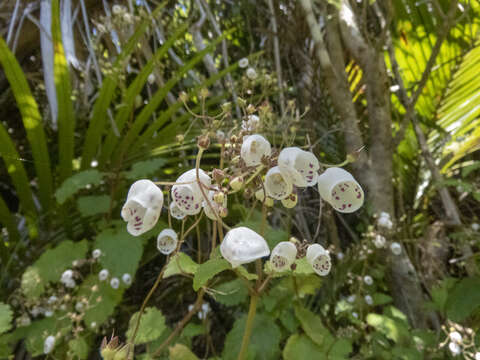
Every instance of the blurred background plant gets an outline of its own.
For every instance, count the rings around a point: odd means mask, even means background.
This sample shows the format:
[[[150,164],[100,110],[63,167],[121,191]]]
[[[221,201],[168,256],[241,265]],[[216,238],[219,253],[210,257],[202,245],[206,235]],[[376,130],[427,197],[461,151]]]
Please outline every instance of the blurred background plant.
[[[265,134],[273,143],[306,143],[323,163],[337,164],[352,156],[357,160],[349,167],[366,191],[368,201],[364,209],[352,215],[338,214],[323,206],[313,188],[300,192],[295,210],[272,208],[266,237],[270,246],[293,236],[326,245],[337,258],[330,276],[321,279],[307,275],[273,281],[257,311],[248,359],[346,358],[369,359],[443,359],[457,356],[477,360],[480,300],[478,267],[480,207],[479,160],[479,1],[436,0],[354,1],[163,1],[10,1],[0,2],[0,159],[0,221],[2,228],[0,247],[0,358],[28,359],[47,353],[54,359],[98,359],[101,339],[114,333],[127,342],[136,312],[164,263],[152,240],[167,223],[164,216],[152,231],[135,239],[126,232],[118,214],[131,182],[142,177],[173,180],[196,161],[196,136],[202,132],[202,124],[192,113],[220,114],[222,104],[229,102],[231,116],[217,126],[226,134],[240,125],[248,104],[258,107]],[[225,272],[218,275],[201,304],[196,304],[192,280],[199,264],[187,262],[191,273],[181,274],[178,268],[162,281],[143,318],[136,340],[138,359],[150,359],[194,303],[201,310],[160,356],[169,359],[236,358],[241,343],[248,304],[248,288]],[[259,226],[259,214],[250,214],[249,202],[241,196],[229,203],[228,223]],[[194,259],[199,248],[208,248],[209,238],[192,235],[185,241]],[[220,145],[204,156],[204,165],[219,161]],[[108,269],[107,282],[97,278],[101,269]],[[246,57],[250,63],[245,68],[239,60]]]

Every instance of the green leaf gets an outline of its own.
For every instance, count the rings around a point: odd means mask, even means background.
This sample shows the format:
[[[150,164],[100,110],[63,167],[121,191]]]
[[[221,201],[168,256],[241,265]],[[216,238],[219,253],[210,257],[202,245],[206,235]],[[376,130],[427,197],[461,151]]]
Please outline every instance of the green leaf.
[[[374,293],[372,296],[373,300],[373,304],[376,306],[380,305],[384,305],[392,302],[393,299],[389,296],[385,294],[381,293]]]
[[[322,324],[322,320],[316,315],[310,311],[303,307],[297,306],[295,309],[295,314],[301,325],[306,334],[321,348],[326,351],[331,347],[335,340],[326,327]]]
[[[320,360],[327,359],[326,355],[318,345],[314,343],[311,339],[304,335],[294,334],[288,338],[287,342],[283,351],[283,356],[284,360],[312,359]]]
[[[189,350],[185,345],[177,343],[173,346],[169,348],[169,359],[172,360],[198,360],[198,357]]]
[[[133,181],[138,179],[145,178],[155,173],[167,163],[167,160],[162,158],[156,158],[138,162],[133,164],[132,169],[126,173],[126,178]]]
[[[130,274],[133,278],[137,269],[138,265],[143,253],[143,246],[140,238],[131,236],[124,228],[119,229],[107,229],[103,231],[96,237],[95,244],[95,248],[102,250],[102,255],[99,260],[101,267],[108,270],[111,276],[121,278],[122,275],[126,273]]]
[[[72,100],[72,94],[69,70],[63,47],[60,23],[60,17],[59,0],[53,0],[51,4],[52,15],[51,18],[51,30],[54,53],[54,76],[57,99],[58,107],[58,147],[60,180],[64,180],[71,176],[73,166],[72,162],[74,155],[74,143],[75,115]]]
[[[82,360],[87,359],[89,354],[89,347],[87,343],[83,338],[79,337],[71,340],[68,343],[68,347],[73,356],[77,359]]]
[[[153,307],[149,307],[145,309],[144,315],[142,315],[138,332],[135,338],[135,344],[140,344],[149,342],[158,339],[167,328],[165,322],[165,318],[161,312],[161,311]],[[136,312],[131,318],[129,323],[129,327],[126,335],[130,342],[133,335],[138,318],[139,312]]]
[[[210,259],[204,263],[199,266],[195,274],[193,282],[193,287],[196,292],[203,286],[212,278],[217,274],[227,269],[231,268],[230,264],[224,259]]]
[[[13,318],[13,313],[9,305],[0,302],[0,334],[1,334],[10,330],[11,326],[11,322]]]
[[[66,312],[56,310],[55,316],[34,321],[28,327],[23,329],[25,336],[25,342],[28,352],[34,357],[43,355],[44,342],[48,335],[56,336],[57,342],[63,336],[70,332],[72,327],[72,321]],[[59,345],[55,344],[54,350]]]
[[[166,278],[175,275],[184,273],[189,274],[195,274],[199,266],[196,262],[194,262],[186,253],[179,252],[173,256],[170,260],[164,273],[163,278]]]
[[[83,216],[91,216],[109,212],[110,206],[110,196],[106,195],[101,195],[99,196],[85,196],[77,198],[77,207],[80,212]]]
[[[28,267],[22,276],[21,287],[24,294],[29,298],[38,297],[43,293],[44,289],[48,282],[58,282],[63,272],[67,269],[72,267],[72,261],[85,258],[88,247],[87,241],[83,240],[75,243],[69,240],[61,242],[57,247],[45,251],[33,265]]]
[[[51,204],[51,197],[53,190],[52,172],[50,166],[50,159],[41,117],[38,106],[32,94],[24,73],[12,52],[8,48],[4,40],[0,36],[0,62],[4,69],[4,73],[8,80],[12,91],[21,114],[24,127],[32,152],[37,177],[39,186],[39,197],[45,211],[49,209]]]
[[[472,277],[463,279],[455,285],[448,297],[447,304],[446,303],[447,316],[452,320],[456,322],[462,322],[480,308],[480,277]]]
[[[256,280],[258,277],[258,275],[254,273],[249,273],[246,269],[245,267],[241,265],[234,269],[238,274],[242,276],[248,280]]]
[[[248,350],[248,359],[263,360],[275,360],[279,358],[279,345],[281,337],[281,332],[279,328],[275,323],[274,319],[263,314],[257,314],[254,320],[254,322]],[[225,341],[225,345],[223,353],[223,360],[233,360],[237,359],[240,349],[245,328],[246,320],[246,316],[244,315],[236,320],[232,329],[228,334]]]
[[[8,234],[8,243],[15,244],[19,241],[20,237],[17,227],[15,219],[9,209],[2,196],[0,194],[0,223],[4,225],[7,230]],[[6,245],[5,245],[7,241],[0,241],[0,259],[2,260],[3,264],[7,264],[9,256]]]
[[[94,186],[100,184],[103,176],[99,171],[95,169],[90,170],[82,171],[70,177],[64,181],[60,187],[56,190],[55,195],[58,203],[62,204],[72,196],[82,189],[83,189],[88,185]]]
[[[238,305],[246,301],[248,297],[248,290],[245,284],[239,279],[235,279],[235,280],[223,283],[219,285],[214,288],[216,290],[215,295],[215,299],[220,303],[227,306],[231,306]]]
[[[348,356],[353,350],[352,345],[350,341],[346,339],[339,339],[335,341],[335,342],[328,352],[328,359],[331,360],[338,360],[347,359],[350,357]]]
[[[403,322],[398,320],[395,320],[387,316],[377,314],[369,313],[366,319],[368,324],[373,327],[388,338],[396,343],[403,341],[409,338],[409,333],[407,328]]]
[[[192,337],[204,334],[206,329],[203,325],[190,322],[185,327],[182,332],[182,336],[191,338]]]
[[[306,259],[306,257],[305,257],[295,260],[296,268],[294,271],[294,274],[305,275],[313,274],[315,272],[314,271],[311,265]]]

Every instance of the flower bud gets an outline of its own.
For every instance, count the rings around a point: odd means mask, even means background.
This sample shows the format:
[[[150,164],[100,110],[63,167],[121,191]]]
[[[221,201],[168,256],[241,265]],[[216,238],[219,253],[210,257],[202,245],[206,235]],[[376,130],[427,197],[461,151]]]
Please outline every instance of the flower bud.
[[[179,99],[183,102],[187,102],[188,100],[188,94],[186,92],[182,91],[179,96]]]
[[[230,186],[234,192],[239,191],[243,186],[244,180],[243,182],[243,177],[239,176],[233,178],[230,183]]]
[[[205,150],[210,146],[210,139],[208,135],[201,135],[203,136],[199,136],[197,140],[197,146],[202,149]]]
[[[181,144],[184,142],[184,136],[183,134],[179,134],[177,135],[176,136],[176,141]]]
[[[223,171],[215,168],[214,170],[213,168],[212,176],[214,180],[217,184],[221,184],[223,181],[225,177],[225,175]]]
[[[225,103],[221,104],[221,109],[226,113],[230,112],[232,107],[232,106],[231,102],[223,102]]]
[[[252,230],[246,227],[239,227],[231,230],[226,234],[220,246],[220,250],[223,257],[230,262],[233,268],[245,263],[249,263],[270,254],[270,251],[264,238]]]
[[[249,62],[248,58],[241,58],[238,62],[238,66],[241,68],[246,68],[248,66]]]
[[[255,197],[258,201],[263,202],[265,198],[265,192],[263,188],[258,190],[255,193]]]
[[[105,281],[107,279],[109,275],[109,271],[107,269],[103,269],[99,272],[98,277],[100,281]]]
[[[289,269],[294,262],[296,258],[297,252],[297,248],[293,243],[286,241],[277,244],[274,248],[271,253],[270,260],[272,266],[274,270],[279,272],[284,271]]]
[[[199,93],[200,97],[205,98],[207,98],[209,95],[209,90],[206,88],[201,88],[200,92]]]
[[[331,261],[329,253],[319,244],[312,244],[307,248],[307,252],[306,256],[307,260],[311,265],[316,273],[321,276],[327,276],[331,269]]]
[[[172,229],[165,229],[160,232],[160,233],[157,238],[157,247],[160,252],[165,255],[169,255],[170,254],[176,249],[178,242],[178,237],[176,232]]]
[[[238,105],[242,107],[246,106],[246,101],[242,98],[241,97],[237,97],[237,101]]]
[[[249,114],[253,114],[256,110],[255,106],[253,104],[249,104],[246,109],[247,113]]]
[[[246,76],[251,80],[255,80],[257,77],[257,73],[254,68],[251,67],[246,70]]]
[[[227,208],[227,199],[223,192],[217,190],[210,190],[207,195],[209,202],[203,201],[202,205],[204,209],[205,215],[212,220],[217,220],[216,214],[219,214],[221,208]]]
[[[265,203],[265,206],[269,207],[273,207],[274,205],[274,201],[271,197],[267,197],[265,200],[264,205]]]
[[[114,289],[118,289],[120,284],[120,280],[118,278],[114,277],[110,280],[110,286]]]
[[[398,256],[399,255],[400,255],[402,251],[402,247],[401,247],[400,243],[396,242],[394,242],[390,245],[390,249],[393,254]]]
[[[126,286],[131,285],[132,281],[132,278],[130,274],[126,273],[122,275],[122,280]]]
[[[223,192],[219,191],[216,191],[213,196],[213,200],[218,204],[223,204],[225,200],[225,194]]]

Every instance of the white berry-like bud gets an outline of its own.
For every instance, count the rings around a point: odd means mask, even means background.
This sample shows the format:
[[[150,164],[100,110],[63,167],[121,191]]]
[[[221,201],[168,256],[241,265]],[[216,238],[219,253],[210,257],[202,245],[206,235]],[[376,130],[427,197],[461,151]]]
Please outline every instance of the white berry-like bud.
[[[366,295],[364,299],[365,299],[365,302],[369,305],[373,305],[373,299],[370,295]]]
[[[475,232],[480,230],[480,225],[477,223],[472,223],[471,226],[472,230],[475,231]]]
[[[340,168],[333,167],[328,169],[318,177],[318,189],[320,194],[323,199],[333,206],[335,210],[345,213],[350,213],[359,209],[362,205],[364,201],[364,194],[362,189],[350,173]]]
[[[110,285],[113,289],[117,289],[119,288],[120,282],[118,278],[114,277],[110,280]]]
[[[375,236],[374,243],[375,247],[381,249],[379,248],[384,248],[386,244],[386,240],[384,236],[378,234]]]
[[[155,74],[151,73],[148,77],[147,80],[150,85],[153,85],[154,84],[156,79]]]
[[[173,201],[182,212],[187,215],[193,215],[198,214],[202,209],[203,195],[199,184],[197,181],[197,174],[196,169],[191,169],[181,175],[176,181],[179,185],[174,185],[171,192]],[[199,169],[199,179],[204,188],[205,193],[211,185],[211,178],[201,169]],[[186,183],[188,184],[181,184]]]
[[[456,356],[460,354],[461,352],[461,348],[458,344],[454,342],[450,342],[449,345],[449,349],[453,356]]]
[[[176,248],[178,243],[178,237],[176,232],[172,229],[167,228],[161,231],[157,238],[157,247],[160,252],[165,255],[171,254]]]
[[[313,153],[305,151],[297,147],[289,147],[283,149],[280,153],[278,159],[278,165],[281,171],[287,175],[295,186],[300,187],[313,186],[317,183],[318,177],[319,164],[318,160]]]
[[[278,243],[273,249],[270,258],[270,262],[274,270],[279,272],[283,271],[288,270],[295,260],[297,253],[297,248],[293,243],[286,241]]]
[[[246,76],[251,80],[255,80],[257,78],[257,74],[254,68],[251,67],[246,70]]]
[[[93,249],[92,256],[94,259],[98,259],[101,255],[102,253],[100,249],[95,249],[94,251]]]
[[[311,265],[316,273],[321,276],[327,276],[331,269],[331,261],[329,253],[319,244],[312,244],[307,248],[307,252],[306,256],[307,260]]]
[[[366,285],[371,285],[373,284],[373,280],[371,276],[367,275],[365,276],[364,276],[363,280]]]
[[[109,274],[109,271],[106,269],[102,269],[99,273],[98,277],[100,281],[104,281],[108,278]]]
[[[462,337],[460,333],[456,331],[454,331],[450,333],[449,336],[451,340],[452,341],[456,343],[461,344],[462,342]]]
[[[51,335],[47,337],[44,342],[44,354],[48,354],[53,350],[55,343],[55,337]]]
[[[353,294],[349,296],[348,295],[347,302],[352,303],[354,303],[356,299],[356,295]]]
[[[225,237],[220,246],[220,250],[223,257],[231,264],[233,268],[237,267],[242,264],[252,262],[258,259],[269,255],[270,251],[264,238],[252,230],[246,227],[239,227],[231,230],[225,235]]]
[[[265,182],[264,184],[267,195],[274,199],[280,200],[284,199],[290,195],[293,189],[293,186],[289,178],[284,175],[280,170],[278,166],[275,166],[268,171],[265,177]]]
[[[155,225],[160,215],[163,204],[163,194],[160,188],[151,181],[144,179],[135,182],[130,188],[127,196],[127,200],[121,211],[121,216],[127,223],[127,230],[131,235],[138,236],[152,229]]]
[[[122,279],[123,283],[127,285],[127,286],[131,284],[132,283],[132,279],[130,274],[126,273],[122,275]]]
[[[256,166],[260,164],[263,157],[269,157],[271,154],[271,146],[269,142],[262,136],[258,134],[253,134],[255,135],[244,136],[240,154],[242,158],[247,166]]]

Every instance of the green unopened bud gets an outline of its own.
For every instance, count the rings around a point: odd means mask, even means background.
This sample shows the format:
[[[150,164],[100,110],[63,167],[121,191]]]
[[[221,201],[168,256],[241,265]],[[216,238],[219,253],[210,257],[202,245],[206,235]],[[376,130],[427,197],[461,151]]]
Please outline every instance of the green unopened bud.
[[[232,181],[230,182],[230,186],[234,192],[239,191],[243,186],[244,182],[243,177],[239,176],[232,179]]]
[[[178,134],[176,137],[177,142],[179,143],[183,143],[184,139],[184,135],[182,134]]]
[[[209,95],[209,90],[206,88],[202,88],[199,93],[200,97],[205,98],[207,98]]]
[[[356,161],[357,158],[358,157],[352,154],[347,154],[346,161],[347,159],[347,163],[352,163]]]
[[[258,201],[263,202],[263,201],[265,198],[265,193],[263,189],[260,189],[255,192],[255,196]]]
[[[270,197],[268,197],[264,200],[266,201],[264,202],[267,207],[273,207],[274,205],[274,200]]]
[[[286,208],[290,208],[288,209],[295,207],[298,201],[298,197],[297,194],[291,194],[286,198],[281,200],[282,205]]]
[[[256,110],[255,106],[251,104],[248,105],[246,110],[248,114],[253,114]]]
[[[104,360],[114,360],[116,352],[114,349],[108,348],[104,348],[106,349],[101,350],[101,352],[100,352],[103,359]]]
[[[188,100],[188,94],[186,92],[182,91],[179,96],[179,99],[183,102],[189,101]]]
[[[232,106],[231,102],[226,102],[221,105],[221,109],[225,112],[230,112],[232,107]]]
[[[221,184],[223,181],[225,177],[225,175],[223,171],[215,168],[214,170],[213,168],[212,176],[214,180],[217,184]]]
[[[238,96],[237,101],[239,106],[244,107],[246,106],[246,102],[243,98],[239,97]]]
[[[129,347],[130,346],[126,345],[125,346],[118,350],[117,351],[114,357],[114,360],[127,360],[128,353]]]
[[[216,192],[213,196],[214,201],[218,204],[223,204],[225,200],[225,194],[222,192]]]

